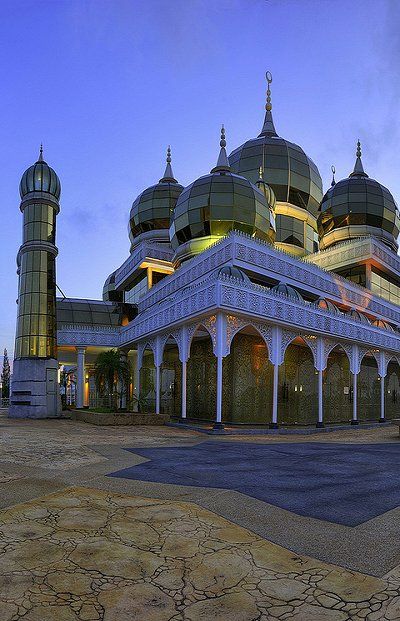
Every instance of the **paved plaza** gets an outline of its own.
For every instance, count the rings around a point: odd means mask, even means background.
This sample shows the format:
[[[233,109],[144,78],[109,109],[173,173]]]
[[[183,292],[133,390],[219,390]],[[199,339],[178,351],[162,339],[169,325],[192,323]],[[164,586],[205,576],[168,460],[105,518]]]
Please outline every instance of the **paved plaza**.
[[[116,621],[256,621],[273,619],[302,621],[391,620],[400,619],[400,582],[399,487],[396,482],[400,444],[397,427],[389,426],[366,430],[352,430],[306,436],[242,436],[210,437],[190,430],[165,427],[144,428],[98,427],[70,421],[13,421],[0,417],[0,616],[2,621]]]

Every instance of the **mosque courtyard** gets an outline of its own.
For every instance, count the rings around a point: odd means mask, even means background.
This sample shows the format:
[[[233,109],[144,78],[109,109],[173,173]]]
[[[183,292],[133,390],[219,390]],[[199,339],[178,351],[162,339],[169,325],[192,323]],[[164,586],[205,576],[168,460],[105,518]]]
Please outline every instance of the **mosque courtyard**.
[[[400,463],[398,427],[392,426],[305,435],[254,435],[208,436],[193,430],[168,427],[98,427],[69,420],[10,420],[4,411],[0,419],[0,616],[2,621],[116,621],[223,621],[293,620],[297,621],[394,620],[400,618],[400,483],[397,475]]]

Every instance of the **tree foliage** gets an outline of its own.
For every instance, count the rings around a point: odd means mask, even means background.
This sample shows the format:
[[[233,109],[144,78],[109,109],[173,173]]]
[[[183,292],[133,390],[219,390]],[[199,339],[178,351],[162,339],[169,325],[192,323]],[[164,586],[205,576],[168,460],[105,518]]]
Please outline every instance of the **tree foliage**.
[[[7,348],[4,349],[3,366],[1,375],[2,393],[3,398],[9,398],[10,392],[10,366],[9,362]]]
[[[112,349],[100,353],[97,357],[95,364],[94,371],[97,390],[104,395],[108,395],[110,407],[111,408],[117,397],[120,396],[120,405],[121,407],[122,395],[127,393],[128,388],[131,376],[131,371],[129,362],[122,358],[118,350]]]

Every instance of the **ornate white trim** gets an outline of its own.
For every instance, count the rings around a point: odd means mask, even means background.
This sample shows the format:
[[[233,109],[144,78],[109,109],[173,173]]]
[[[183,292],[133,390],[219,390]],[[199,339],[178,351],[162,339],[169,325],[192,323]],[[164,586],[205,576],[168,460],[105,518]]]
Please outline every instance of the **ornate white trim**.
[[[105,326],[94,326],[78,324],[63,325],[63,326],[57,330],[57,344],[60,346],[106,346],[112,348],[119,347],[121,340],[121,330],[119,327]]]

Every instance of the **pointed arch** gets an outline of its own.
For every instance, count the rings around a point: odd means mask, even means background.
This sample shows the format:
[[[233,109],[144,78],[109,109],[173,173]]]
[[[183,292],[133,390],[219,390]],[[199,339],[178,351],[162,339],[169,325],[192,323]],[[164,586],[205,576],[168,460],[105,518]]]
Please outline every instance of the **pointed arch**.
[[[160,342],[160,348],[159,352],[160,356],[160,360],[162,363],[164,354],[165,348],[169,340],[172,339],[177,347],[180,357],[181,355],[181,345],[180,340],[181,340],[177,334],[172,332],[169,332],[161,337]]]
[[[315,368],[318,366],[317,351],[316,338],[315,341],[315,347],[307,336],[302,334],[297,334],[293,333],[288,335],[286,339],[282,339],[282,360],[284,360],[288,347],[292,344],[297,344],[293,342],[299,339],[302,341],[305,346],[310,350],[312,355]]]
[[[376,363],[378,369],[379,371],[381,366],[380,355],[380,350],[368,349],[363,348],[360,352],[359,363],[360,368],[364,359],[368,354],[372,354],[372,356],[374,359]]]
[[[190,352],[191,347],[194,337],[199,330],[202,329],[207,332],[210,338],[213,345],[213,349],[215,348],[216,340],[215,334],[213,334],[210,328],[206,324],[206,322],[199,322],[188,327],[187,334],[187,352],[191,353]]]
[[[352,350],[351,345],[335,341],[331,341],[327,339],[324,339],[324,347],[323,354],[324,358],[323,363],[323,368],[326,368],[328,359],[330,353],[337,348],[340,348],[346,355],[348,359],[350,366],[352,362]]]
[[[143,356],[146,349],[150,349],[151,350],[153,354],[154,360],[156,360],[156,343],[154,339],[149,339],[149,340],[141,342],[138,343],[137,352],[137,363],[138,369],[140,369],[142,365],[143,361]]]
[[[241,332],[249,328],[253,331],[252,334],[254,337],[254,332],[262,339],[266,346],[267,350],[268,356],[270,356],[271,348],[271,344],[268,340],[265,331],[259,326],[251,322],[243,321],[235,327],[230,331],[228,332],[227,339],[227,350],[229,355],[232,343],[235,336]]]

